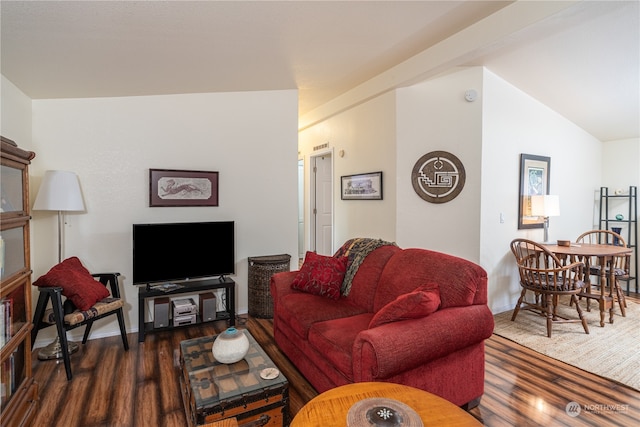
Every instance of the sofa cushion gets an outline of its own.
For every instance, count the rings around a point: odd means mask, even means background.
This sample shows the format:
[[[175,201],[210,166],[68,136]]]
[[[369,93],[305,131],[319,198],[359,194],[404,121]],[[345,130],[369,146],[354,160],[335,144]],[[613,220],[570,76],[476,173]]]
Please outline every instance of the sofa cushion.
[[[76,307],[82,311],[87,311],[97,302],[110,296],[108,289],[101,283],[95,280],[88,270],[83,266],[77,257],[72,257],[65,260],[53,267],[44,275],[38,278],[32,285],[42,287],[58,287],[62,288],[62,294],[73,302]]]
[[[347,296],[350,292],[353,280],[361,265],[370,253],[383,246],[398,246],[394,243],[385,241],[380,239],[366,238],[354,238],[345,242],[333,256],[338,257],[344,256],[348,258],[347,268],[342,285],[341,290],[342,295]]]
[[[371,328],[387,323],[402,320],[419,318],[428,316],[437,310],[440,304],[439,287],[436,283],[422,285],[410,293],[398,296],[395,300],[382,307],[373,317],[368,327]]]
[[[316,323],[309,329],[309,344],[314,347],[317,352],[322,355],[349,380],[353,382],[353,365],[352,361],[353,351],[353,344],[356,338],[361,331],[366,330],[371,319],[373,313],[363,313],[363,314]]]
[[[318,322],[351,316],[367,312],[362,308],[348,302],[343,299],[337,301],[327,298],[321,298],[311,294],[300,292],[296,292],[285,296],[279,301],[277,314],[280,320],[286,322],[302,339],[307,339],[309,330],[312,325]]]
[[[414,249],[405,249],[393,255],[387,263],[381,275],[374,300],[374,313],[400,295],[411,292],[417,284],[426,283],[437,283],[440,288],[441,309],[450,307],[467,306],[476,303],[486,303],[486,297],[479,297],[475,294],[486,285],[486,273],[482,267],[462,258],[430,250],[413,248]]]
[[[315,295],[324,296],[336,300],[340,298],[340,291],[346,270],[348,259],[345,257],[338,257],[324,256],[308,251],[306,254],[303,265],[293,281],[291,287]]]
[[[364,308],[369,312],[373,312],[374,299],[379,279],[386,264],[392,255],[402,250],[398,246],[392,245],[382,246],[368,254],[358,269],[352,281],[351,289],[348,295],[344,297],[349,301]]]

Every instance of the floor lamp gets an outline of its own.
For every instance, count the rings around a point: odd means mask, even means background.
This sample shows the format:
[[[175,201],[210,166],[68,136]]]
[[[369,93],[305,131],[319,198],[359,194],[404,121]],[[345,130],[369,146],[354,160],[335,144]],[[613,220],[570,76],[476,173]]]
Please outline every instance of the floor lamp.
[[[543,225],[544,229],[544,243],[548,243],[548,239],[549,217],[554,216],[560,216],[559,203],[559,195],[535,195],[531,197],[531,216],[543,217],[544,221]]]
[[[85,209],[79,182],[77,175],[73,172],[49,170],[45,172],[43,179],[33,206],[33,210],[44,211],[57,211],[58,219],[58,263],[62,262],[63,258],[64,226],[64,212],[79,211],[84,211]],[[54,341],[47,346],[42,348],[38,354],[39,360],[45,360],[62,358],[62,350],[58,336]],[[78,344],[73,342],[69,342],[68,350],[70,354],[75,353],[79,348]]]

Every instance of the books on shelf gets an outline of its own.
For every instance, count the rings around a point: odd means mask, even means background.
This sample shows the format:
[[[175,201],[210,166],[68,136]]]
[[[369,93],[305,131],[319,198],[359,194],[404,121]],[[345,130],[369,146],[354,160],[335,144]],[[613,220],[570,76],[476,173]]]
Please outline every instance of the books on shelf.
[[[6,402],[8,402],[18,386],[16,376],[16,355],[21,347],[17,347],[10,356],[0,363],[0,396],[1,406],[4,408]],[[14,300],[10,297],[0,299],[0,348],[4,347],[11,339],[16,332],[21,328],[24,323],[14,318]]]
[[[10,339],[13,335],[14,331],[13,312],[13,298],[3,298],[0,302],[0,348],[4,346]]]
[[[4,277],[5,269],[5,244],[4,240],[0,234],[0,277]],[[4,198],[3,196],[3,200],[4,202]]]
[[[7,402],[15,391],[17,386],[16,382],[15,371],[15,358],[14,354],[10,354],[12,355],[0,364],[0,398],[1,406],[4,407],[5,402]]]

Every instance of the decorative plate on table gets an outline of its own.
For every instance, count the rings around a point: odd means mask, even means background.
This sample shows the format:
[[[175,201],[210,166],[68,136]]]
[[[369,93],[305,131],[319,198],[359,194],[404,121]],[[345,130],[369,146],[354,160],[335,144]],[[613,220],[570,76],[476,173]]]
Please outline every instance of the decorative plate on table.
[[[383,398],[369,398],[356,402],[349,410],[347,416],[347,427],[361,427],[365,426],[386,427],[425,427],[418,413],[404,403],[393,399]]]
[[[274,379],[278,377],[280,373],[278,369],[276,368],[266,368],[260,371],[260,377],[266,380],[269,380]]]

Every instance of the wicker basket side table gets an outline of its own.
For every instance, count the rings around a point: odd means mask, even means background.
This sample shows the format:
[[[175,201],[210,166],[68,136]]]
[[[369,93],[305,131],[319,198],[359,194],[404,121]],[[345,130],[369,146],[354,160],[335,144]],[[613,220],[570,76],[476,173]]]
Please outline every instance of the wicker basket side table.
[[[248,257],[248,289],[249,293],[248,298],[248,305],[249,315],[258,318],[273,318],[273,301],[269,290],[271,276],[276,273],[290,271],[290,260],[291,256],[286,254],[252,257]]]

